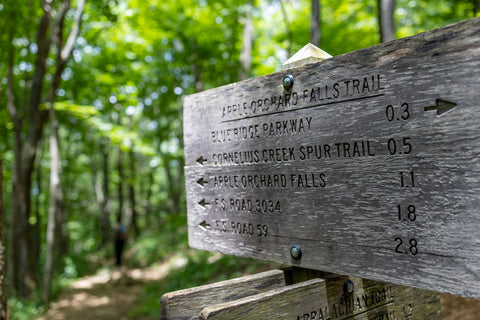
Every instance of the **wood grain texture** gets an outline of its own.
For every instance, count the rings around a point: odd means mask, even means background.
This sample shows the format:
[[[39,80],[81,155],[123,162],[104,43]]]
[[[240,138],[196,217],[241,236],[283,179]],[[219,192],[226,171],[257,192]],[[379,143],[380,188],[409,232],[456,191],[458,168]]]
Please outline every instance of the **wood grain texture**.
[[[345,276],[311,270],[302,270],[308,274],[308,278],[320,277],[325,280],[326,284],[328,303],[324,308],[322,313],[323,317],[320,316],[320,311],[312,309],[310,313],[310,319],[316,319],[311,315],[315,310],[317,314],[317,319],[406,319],[441,319],[440,293],[382,282],[359,278],[357,277]],[[344,291],[344,285],[347,280],[353,282],[353,292],[349,293]]]
[[[267,292],[237,300],[207,307],[201,311],[199,319],[207,320],[225,320],[236,319],[240,320],[263,319],[295,319],[298,315],[302,315],[310,310],[321,306],[327,303],[325,283],[322,279],[315,279],[282,288],[275,289]]]
[[[235,300],[285,286],[286,285],[284,272],[280,270],[273,270],[253,275],[202,286],[181,290],[164,294],[161,298],[161,319],[166,320],[178,320],[197,319],[200,312],[203,308],[212,304]]]
[[[416,287],[480,298],[480,85],[478,79],[480,68],[480,18],[332,58],[321,62],[187,96],[184,105],[185,166],[190,247],[202,249]],[[282,79],[288,73],[294,76],[294,87],[287,93],[282,87]],[[301,246],[303,254],[299,261],[291,257],[290,250],[293,245]]]
[[[429,291],[364,279],[324,273],[316,273],[324,278],[311,279],[256,295],[225,303],[215,304],[214,300],[211,305],[202,310],[199,319],[219,320],[240,319],[295,319],[299,320],[354,319],[378,319],[441,319],[440,312],[440,294]],[[354,286],[352,292],[345,292],[344,285],[346,281],[350,281]]]

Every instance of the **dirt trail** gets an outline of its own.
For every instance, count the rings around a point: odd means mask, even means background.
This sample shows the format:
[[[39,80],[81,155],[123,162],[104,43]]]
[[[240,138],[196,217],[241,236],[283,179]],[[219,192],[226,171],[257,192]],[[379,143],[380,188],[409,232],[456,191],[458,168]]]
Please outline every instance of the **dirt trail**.
[[[165,264],[157,267],[138,269],[128,269],[124,267],[114,270],[103,270],[96,275],[84,277],[76,281],[53,302],[48,313],[37,320],[78,320],[82,319],[109,320],[119,320],[128,319],[128,312],[133,306],[142,289],[142,285],[150,281],[157,281],[163,278],[168,274],[169,266]]]

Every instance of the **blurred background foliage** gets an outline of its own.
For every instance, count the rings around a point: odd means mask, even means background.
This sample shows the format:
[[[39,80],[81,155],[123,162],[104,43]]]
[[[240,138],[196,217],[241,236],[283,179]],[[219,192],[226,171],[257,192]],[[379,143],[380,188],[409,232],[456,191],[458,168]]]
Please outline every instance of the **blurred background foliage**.
[[[120,216],[129,227],[130,239],[127,255],[128,266],[144,267],[164,260],[181,251],[187,263],[159,285],[155,283],[146,287],[132,316],[159,315],[159,297],[164,292],[192,286],[250,272],[262,267],[263,263],[223,256],[211,263],[213,254],[188,249],[187,241],[184,178],[182,100],[185,95],[245,79],[279,71],[283,62],[310,41],[311,0],[186,0],[172,1],[150,0],[87,0],[80,19],[80,31],[63,68],[58,54],[76,25],[76,11],[82,0],[26,1],[1,0],[0,5],[0,151],[3,163],[4,223],[7,263],[13,261],[7,277],[7,290],[13,317],[26,319],[44,309],[41,297],[44,286],[48,251],[47,227],[52,195],[49,186],[53,159],[49,141],[52,132],[58,134],[63,195],[55,233],[53,284],[48,295],[55,295],[68,281],[113,264],[111,239],[116,221]],[[378,12],[379,0],[320,0],[320,48],[334,56],[377,44],[380,40]],[[404,37],[477,16],[478,0],[396,0],[393,18],[396,38]],[[246,40],[252,45],[247,66],[241,57]],[[58,127],[53,127],[46,110],[55,109]],[[42,51],[42,34],[51,41],[46,52]],[[33,149],[32,168],[28,170],[27,156]],[[26,270],[18,269],[22,258],[26,263]],[[58,83],[54,82],[57,69],[61,78]],[[21,213],[17,210],[22,203],[27,207]],[[20,234],[26,240],[17,242]],[[254,28],[245,29],[249,22]]]

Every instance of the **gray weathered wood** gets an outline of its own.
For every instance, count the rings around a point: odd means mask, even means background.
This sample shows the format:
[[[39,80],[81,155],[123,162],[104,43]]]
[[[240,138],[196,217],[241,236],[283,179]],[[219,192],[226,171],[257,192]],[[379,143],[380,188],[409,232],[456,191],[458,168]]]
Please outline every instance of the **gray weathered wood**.
[[[441,315],[440,294],[430,291],[354,277],[331,274],[319,272],[315,275],[322,277],[326,282],[328,305],[324,306],[322,312],[323,318],[320,315],[320,310],[311,309],[310,316],[304,319],[315,319],[312,315],[316,310],[317,319],[372,319],[378,320],[395,319],[428,319],[430,320],[441,319]],[[352,293],[345,293],[344,288],[345,281],[351,281],[354,285]]]
[[[326,305],[327,301],[325,282],[321,279],[314,279],[308,281],[276,289],[252,296],[233,301],[207,307],[201,311],[199,319],[206,320],[225,320],[236,319],[240,320],[263,319],[295,319],[297,316],[302,315],[312,309]]]
[[[265,260],[479,298],[480,294],[480,152],[480,18],[461,23],[263,77],[233,84],[186,97],[184,104],[186,178],[189,238],[190,245],[196,248]],[[287,72],[294,76],[294,85],[290,92],[283,91],[282,81]],[[293,245],[299,245],[304,255],[298,261],[291,257],[290,250]]]
[[[431,320],[441,319],[440,310],[440,295],[430,291],[353,277],[343,276],[325,273],[316,273],[325,279],[312,279],[256,295],[216,305],[214,300],[211,305],[202,310],[199,318],[207,320],[254,319],[295,319],[299,320],[354,319],[427,319]],[[347,280],[353,284],[353,291],[345,293],[344,286]]]
[[[214,304],[238,299],[285,286],[286,285],[284,272],[280,270],[273,270],[253,275],[202,286],[177,291],[164,294],[161,298],[161,320],[179,320],[198,319],[199,312],[205,307]]]

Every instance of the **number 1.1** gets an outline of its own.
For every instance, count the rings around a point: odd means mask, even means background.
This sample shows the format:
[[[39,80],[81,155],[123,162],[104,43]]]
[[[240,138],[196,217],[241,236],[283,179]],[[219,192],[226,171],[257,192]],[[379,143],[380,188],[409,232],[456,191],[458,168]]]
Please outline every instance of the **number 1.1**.
[[[414,173],[413,171],[407,172],[409,173],[400,172],[400,176],[401,186],[403,188],[414,188],[415,186],[415,180]]]

